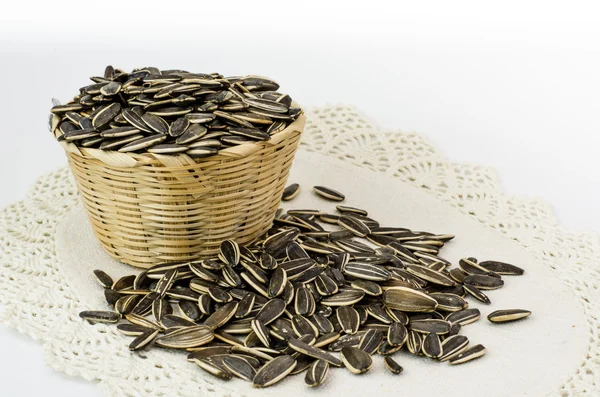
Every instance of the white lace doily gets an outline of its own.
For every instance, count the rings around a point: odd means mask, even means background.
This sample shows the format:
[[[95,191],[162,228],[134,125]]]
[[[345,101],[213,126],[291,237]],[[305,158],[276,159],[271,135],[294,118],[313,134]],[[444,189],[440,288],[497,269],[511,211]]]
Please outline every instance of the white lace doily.
[[[549,395],[562,396],[600,395],[599,321],[600,239],[597,235],[578,233],[559,225],[548,205],[542,201],[509,197],[504,194],[493,171],[486,167],[451,163],[421,135],[381,130],[352,107],[338,106],[310,110],[302,145],[304,149],[332,156],[361,167],[382,173],[412,184],[475,219],[481,224],[500,231],[526,249],[543,265],[552,268],[556,275],[568,284],[583,306],[588,329],[588,352],[581,357],[580,365],[564,375],[565,383]],[[98,325],[91,327],[77,316],[78,311],[92,307],[70,286],[59,264],[55,238],[56,231],[65,216],[80,205],[76,190],[68,169],[64,168],[39,179],[25,200],[12,205],[0,213],[0,301],[6,307],[1,320],[22,332],[44,342],[45,357],[49,365],[68,374],[97,380],[110,396],[143,396],[197,395],[198,390],[220,396],[231,396],[232,390],[222,387],[222,382],[199,376],[198,370],[191,365],[181,366],[171,364],[185,359],[180,355],[156,349],[146,354],[153,363],[152,370],[136,371],[140,357],[132,358],[121,335],[112,327]],[[195,380],[172,395],[171,384],[178,381],[175,377]],[[101,302],[100,289],[96,292]]]

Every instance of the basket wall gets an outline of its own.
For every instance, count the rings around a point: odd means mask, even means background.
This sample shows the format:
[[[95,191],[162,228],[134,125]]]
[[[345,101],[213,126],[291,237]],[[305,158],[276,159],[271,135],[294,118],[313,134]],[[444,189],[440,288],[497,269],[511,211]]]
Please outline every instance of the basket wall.
[[[270,227],[281,198],[304,125],[304,120],[298,120],[277,135],[277,140],[248,144],[252,146],[241,155],[225,154],[173,166],[154,156],[136,155],[139,164],[134,167],[115,166],[83,153],[67,152],[69,163],[95,234],[106,251],[117,260],[138,267],[147,268],[164,261],[185,261],[216,254],[222,240],[231,238],[242,244],[250,242],[266,232]]]

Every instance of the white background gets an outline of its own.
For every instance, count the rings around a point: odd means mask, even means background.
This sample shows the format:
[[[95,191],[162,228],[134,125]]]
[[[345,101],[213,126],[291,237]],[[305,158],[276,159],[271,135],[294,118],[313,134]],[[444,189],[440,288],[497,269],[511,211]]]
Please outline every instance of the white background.
[[[424,133],[453,160],[488,165],[496,169],[509,195],[541,197],[551,202],[562,224],[581,230],[598,230],[600,171],[600,9],[593,2],[507,1],[498,2],[336,1],[197,1],[53,1],[41,2],[22,1],[3,4],[0,20],[0,207],[22,198],[36,178],[65,164],[65,156],[46,128],[50,97],[69,100],[91,75],[100,75],[107,63],[125,69],[146,65],[228,74],[258,74],[271,76],[300,103],[307,107],[340,103],[354,104],[383,127]],[[0,380],[6,397],[42,394],[49,396],[101,396],[100,391],[90,383],[58,374],[43,365],[41,346],[12,330],[0,325]]]

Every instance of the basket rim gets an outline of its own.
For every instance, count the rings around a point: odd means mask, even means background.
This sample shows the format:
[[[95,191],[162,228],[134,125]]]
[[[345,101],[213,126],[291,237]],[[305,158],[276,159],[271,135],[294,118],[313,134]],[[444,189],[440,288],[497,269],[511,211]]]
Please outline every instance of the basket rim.
[[[276,145],[294,133],[302,134],[306,121],[304,110],[300,115],[283,130],[271,136],[270,140],[264,141],[248,142],[219,151],[217,155],[205,158],[193,158],[185,154],[170,155],[166,154],[120,152],[112,150],[104,150],[89,148],[82,148],[77,146],[73,143],[64,141],[59,142],[68,155],[73,155],[90,159],[96,159],[113,166],[128,167],[134,167],[146,164],[154,160],[158,160],[165,165],[173,165],[196,164],[204,162],[243,158],[264,147]],[[58,127],[59,115],[53,115],[53,133]],[[294,101],[292,105],[298,105]]]

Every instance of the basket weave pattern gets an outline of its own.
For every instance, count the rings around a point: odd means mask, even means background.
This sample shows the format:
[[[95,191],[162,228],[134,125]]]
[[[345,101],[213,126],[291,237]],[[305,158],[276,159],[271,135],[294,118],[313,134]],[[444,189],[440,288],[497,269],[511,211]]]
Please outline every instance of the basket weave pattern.
[[[134,266],[146,268],[161,262],[192,260],[217,253],[221,240],[232,238],[242,244],[250,242],[266,232],[270,227],[280,200],[306,119],[302,116],[284,130],[272,137],[269,141],[245,144],[223,150],[216,156],[195,160],[186,155],[171,156],[151,154],[137,154],[106,152],[94,149],[78,149],[69,144],[65,145],[70,166],[95,234],[106,251],[117,260]]]

